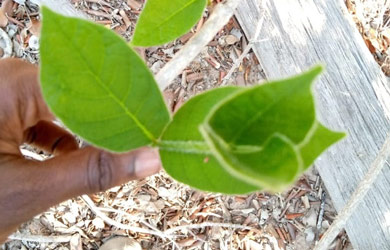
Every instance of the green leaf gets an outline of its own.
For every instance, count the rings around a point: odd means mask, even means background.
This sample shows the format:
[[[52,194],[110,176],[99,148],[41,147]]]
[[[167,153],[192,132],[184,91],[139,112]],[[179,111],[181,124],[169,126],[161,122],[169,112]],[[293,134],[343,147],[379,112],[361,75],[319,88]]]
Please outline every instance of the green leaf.
[[[232,147],[225,142],[207,126],[202,126],[201,131],[204,137],[221,165],[233,176],[247,183],[257,186],[259,189],[263,187],[274,191],[280,191],[288,185],[292,183],[303,168],[303,163],[299,153],[289,139],[280,134],[275,134],[265,142],[263,147],[252,147],[252,150],[248,150],[249,147],[245,147],[247,150],[243,151],[239,150],[239,146]]]
[[[137,46],[144,46],[144,47],[160,45],[171,41],[188,32],[196,23],[199,20],[206,5],[207,0],[148,0],[142,12],[137,24],[132,42],[132,45]]]
[[[43,24],[41,40],[41,83],[44,97],[47,103],[56,116],[58,116],[67,127],[94,145],[118,152],[126,151],[154,143],[160,136],[170,117],[160,91],[151,73],[136,53],[116,34],[102,26],[80,19],[64,17],[53,12],[43,6]]]
[[[165,171],[175,179],[196,188],[207,191],[217,192],[231,194],[242,194],[257,190],[259,187],[251,185],[232,176],[221,166],[212,154],[208,146],[202,137],[198,129],[199,125],[203,122],[210,109],[221,100],[234,93],[242,91],[242,88],[232,87],[226,87],[213,90],[194,97],[184,104],[175,115],[172,122],[168,126],[162,137],[162,141],[159,143],[161,160]]]
[[[202,134],[216,159],[231,175],[248,183],[274,191],[279,191],[292,183],[298,175],[306,169],[322,151],[338,140],[342,138],[342,134],[333,132],[320,125],[316,119],[314,102],[311,90],[311,86],[315,78],[321,71],[321,67],[317,67],[307,72],[289,79],[253,87],[244,91],[234,93],[216,105],[210,112],[201,128]]]
[[[273,134],[278,133],[284,135],[294,143],[297,144],[303,140],[315,121],[315,109],[313,97],[311,93],[311,85],[316,76],[321,72],[321,68],[318,67],[306,73],[286,80],[276,81],[250,88],[245,91],[232,95],[216,106],[208,117],[208,122],[210,126],[227,144],[240,145],[253,145],[262,146]]]
[[[299,144],[299,148],[304,162],[304,168],[305,170],[309,168],[317,157],[319,155],[328,147],[334,143],[340,140],[346,136],[346,134],[342,132],[335,132],[330,130],[317,121],[315,123],[309,132],[305,140]]]

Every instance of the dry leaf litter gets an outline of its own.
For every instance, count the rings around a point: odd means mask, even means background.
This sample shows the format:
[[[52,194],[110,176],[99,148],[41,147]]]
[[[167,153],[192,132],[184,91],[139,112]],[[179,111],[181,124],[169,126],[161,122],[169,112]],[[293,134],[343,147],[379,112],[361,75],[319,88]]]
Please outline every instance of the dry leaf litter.
[[[97,249],[105,242],[115,236],[124,236],[132,238],[139,242],[143,249],[275,249],[310,249],[334,220],[336,213],[316,171],[312,169],[289,190],[280,194],[256,193],[243,196],[228,196],[197,191],[173,180],[163,172],[139,181],[134,181],[88,197],[94,204],[87,204],[82,197],[66,201],[37,216],[20,227],[10,240],[0,247],[0,249],[59,249],[64,250]],[[170,108],[175,111],[190,97],[209,89],[221,86],[234,63],[249,43],[236,20],[232,18],[228,24],[222,29],[202,52],[174,81],[164,93]],[[38,63],[40,19],[37,6],[28,1],[3,0],[0,10],[0,57],[7,54],[25,59],[33,63]],[[131,39],[135,24],[144,2],[136,0],[106,0],[72,0],[74,6],[95,21],[115,31],[126,39]],[[199,30],[214,6],[219,1],[214,1],[197,25],[192,30],[175,41],[163,46],[137,50],[155,74]],[[232,76],[230,84],[242,86],[251,85],[260,82],[265,78],[255,54],[249,51]],[[50,156],[25,144],[20,150],[28,157],[44,160]],[[346,233],[341,233],[330,249],[351,249]],[[109,225],[106,219],[101,216],[96,216],[96,211],[115,221],[118,227]],[[127,230],[131,227],[144,230]]]
[[[365,43],[386,76],[390,76],[390,4],[390,0],[346,0],[346,6],[363,38]]]

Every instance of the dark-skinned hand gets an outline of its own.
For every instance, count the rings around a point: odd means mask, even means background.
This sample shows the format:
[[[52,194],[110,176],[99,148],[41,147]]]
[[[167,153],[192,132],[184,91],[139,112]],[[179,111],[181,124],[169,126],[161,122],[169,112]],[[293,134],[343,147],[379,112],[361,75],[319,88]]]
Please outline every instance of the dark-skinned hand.
[[[132,180],[146,177],[159,171],[161,167],[160,161],[157,151],[149,148],[143,148],[124,154],[115,154],[92,147],[79,148],[77,143],[73,136],[65,130],[53,123],[54,117],[43,100],[38,80],[38,67],[18,59],[2,59],[0,63],[0,243],[5,241],[8,235],[15,231],[20,224],[29,220],[34,216],[63,201],[84,194],[95,193],[126,182]],[[25,159],[21,153],[19,148],[23,143],[28,143],[56,156],[43,162]]]

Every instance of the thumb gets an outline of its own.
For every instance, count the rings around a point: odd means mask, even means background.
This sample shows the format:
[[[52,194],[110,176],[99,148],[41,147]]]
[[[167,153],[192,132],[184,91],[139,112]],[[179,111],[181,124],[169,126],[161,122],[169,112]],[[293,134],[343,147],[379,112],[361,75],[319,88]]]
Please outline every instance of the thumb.
[[[125,154],[117,154],[108,152],[91,147],[87,147],[73,153],[53,158],[52,162],[48,161],[47,164],[53,165],[59,165],[55,168],[64,168],[67,173],[70,167],[73,169],[68,174],[70,179],[78,183],[73,183],[76,195],[87,193],[93,193],[106,190],[111,187],[121,184],[130,180],[140,179],[156,173],[161,169],[161,164],[158,152],[157,150],[145,147]],[[64,164],[68,166],[63,166]]]
[[[159,156],[157,151],[149,148],[143,148],[124,154],[116,154],[104,151],[91,147],[87,147],[82,149],[58,156],[43,162],[32,161],[12,156],[4,156],[0,158],[0,169],[1,173],[0,178],[0,201],[0,237],[10,233],[19,225],[36,215],[65,200],[82,194],[91,193],[105,190],[113,186],[121,184],[127,181],[146,177],[159,171],[161,167]]]

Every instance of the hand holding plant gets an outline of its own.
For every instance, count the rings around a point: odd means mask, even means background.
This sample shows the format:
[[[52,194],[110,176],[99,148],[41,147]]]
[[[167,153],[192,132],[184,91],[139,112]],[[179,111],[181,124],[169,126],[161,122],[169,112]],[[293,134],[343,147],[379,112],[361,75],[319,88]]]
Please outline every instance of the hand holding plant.
[[[133,40],[129,45],[110,30],[90,22],[74,18],[63,17],[44,8],[41,44],[41,78],[43,94],[50,108],[68,128],[92,144],[116,152],[125,152],[144,146],[158,147],[164,168],[173,178],[202,190],[231,194],[240,194],[263,189],[279,191],[291,184],[304,172],[325,149],[343,137],[343,133],[334,132],[324,127],[316,118],[314,101],[311,90],[314,79],[321,71],[321,67],[316,67],[309,71],[290,79],[272,82],[248,88],[228,87],[212,90],[191,99],[171,118],[154,78],[146,66],[134,51],[133,46],[152,46],[167,42],[186,32],[200,16],[205,6],[205,1],[161,1],[149,0],[146,5],[137,25]],[[161,12],[162,5],[167,11]]]

